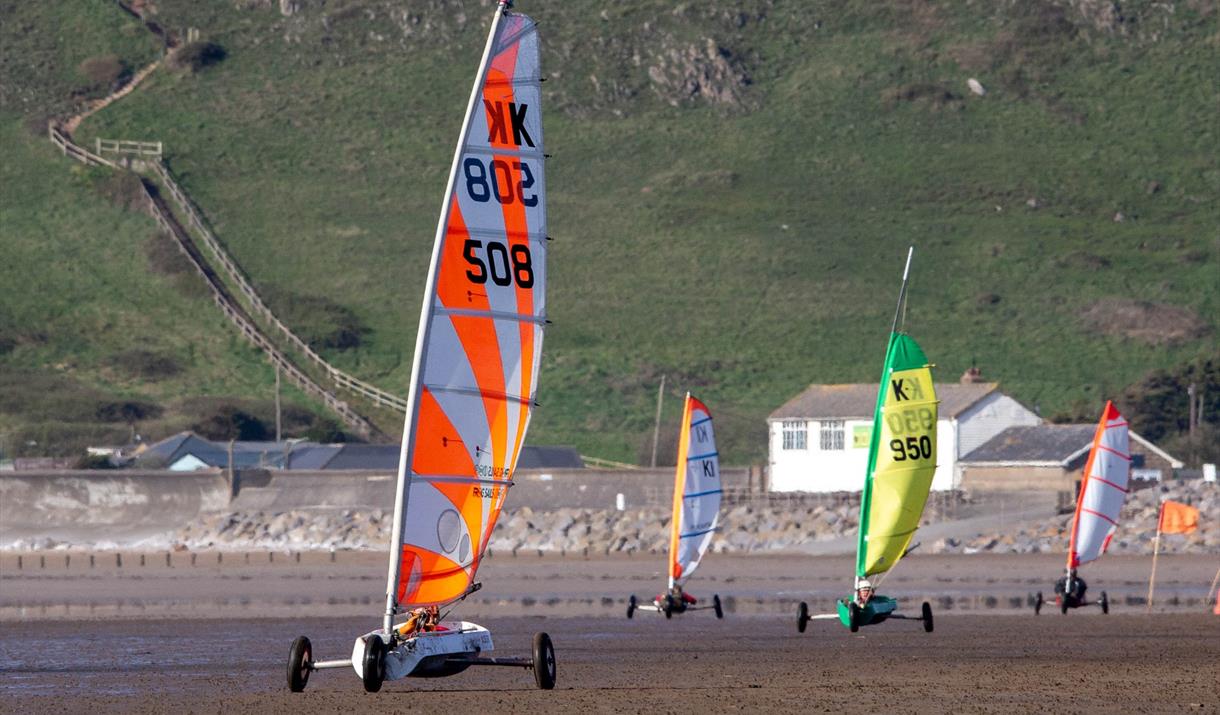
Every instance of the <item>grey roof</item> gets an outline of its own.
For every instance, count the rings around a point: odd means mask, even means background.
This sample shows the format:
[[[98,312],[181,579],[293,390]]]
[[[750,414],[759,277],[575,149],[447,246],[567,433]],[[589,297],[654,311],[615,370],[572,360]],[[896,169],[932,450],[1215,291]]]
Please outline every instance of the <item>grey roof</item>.
[[[518,462],[518,469],[583,469],[585,465],[577,450],[571,447],[535,446],[523,446]]]
[[[289,469],[316,470],[324,469],[329,462],[339,453],[343,445],[317,445],[312,444],[293,449],[290,456]]]
[[[860,384],[813,384],[769,415],[770,420],[793,419],[828,419],[871,418],[876,404],[878,387],[876,383]],[[998,383],[935,383],[935,390],[940,401],[939,414],[943,417],[955,417],[998,389]]]
[[[1090,446],[1096,431],[1096,425],[1086,424],[1045,424],[1041,425],[1009,427],[962,458],[962,462],[1051,462],[1065,464]]]
[[[396,471],[399,463],[400,446],[396,444],[385,445],[365,444],[353,444],[343,444],[338,451],[325,465],[322,469],[331,470],[377,470]],[[294,462],[293,469],[298,468]]]

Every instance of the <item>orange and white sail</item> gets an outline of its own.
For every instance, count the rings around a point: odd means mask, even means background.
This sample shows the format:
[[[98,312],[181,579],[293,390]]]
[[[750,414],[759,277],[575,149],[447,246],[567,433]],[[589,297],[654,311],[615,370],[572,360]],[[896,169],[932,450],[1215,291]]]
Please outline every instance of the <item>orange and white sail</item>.
[[[1085,469],[1071,533],[1067,568],[1074,568],[1099,558],[1106,550],[1113,535],[1118,527],[1119,516],[1129,489],[1130,461],[1128,423],[1111,402],[1107,402],[1096,431]]]
[[[470,588],[513,477],[535,399],[545,319],[547,225],[540,95],[540,53],[535,24],[529,17],[508,11],[503,0],[498,4],[453,161],[436,236],[417,340],[400,463],[387,601],[386,627],[395,613],[410,607],[447,603],[463,596]]]
[[[671,530],[669,578],[670,587],[682,584],[697,568],[717,529],[722,492],[721,477],[711,414],[703,403],[687,393],[679,438]]]

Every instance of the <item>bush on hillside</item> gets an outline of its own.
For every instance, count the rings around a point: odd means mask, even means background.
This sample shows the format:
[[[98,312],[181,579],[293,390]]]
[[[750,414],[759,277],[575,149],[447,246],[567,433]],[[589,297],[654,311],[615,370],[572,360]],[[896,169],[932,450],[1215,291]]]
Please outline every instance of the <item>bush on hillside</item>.
[[[96,409],[96,418],[102,422],[122,422],[130,424],[135,422],[159,417],[164,412],[161,407],[152,403],[133,400],[125,401],[107,401],[99,402]]]
[[[180,374],[184,368],[171,356],[142,349],[133,349],[115,355],[110,358],[110,366],[115,369],[135,378],[148,381],[156,381]]]
[[[88,83],[82,90],[88,94],[100,93],[105,94],[114,91],[130,78],[131,72],[124,62],[116,55],[108,54],[91,57],[83,61],[78,67],[79,74],[85,78]]]
[[[223,405],[217,411],[191,426],[192,431],[208,440],[225,441],[229,440],[260,441],[273,437],[273,428],[269,430],[267,425],[256,417],[235,405]]]
[[[192,72],[198,72],[223,60],[227,55],[226,51],[220,46],[210,42],[202,41],[197,41],[186,44],[171,54],[168,62],[172,67]]]

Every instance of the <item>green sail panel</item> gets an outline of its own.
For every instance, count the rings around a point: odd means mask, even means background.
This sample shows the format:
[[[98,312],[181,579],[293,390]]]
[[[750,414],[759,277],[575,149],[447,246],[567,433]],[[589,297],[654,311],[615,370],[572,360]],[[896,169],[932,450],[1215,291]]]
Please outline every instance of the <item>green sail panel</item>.
[[[856,572],[860,578],[888,571],[901,559],[916,531],[927,500],[936,466],[937,405],[930,364],[918,344],[906,334],[892,333],[874,415],[866,479],[862,496]]]

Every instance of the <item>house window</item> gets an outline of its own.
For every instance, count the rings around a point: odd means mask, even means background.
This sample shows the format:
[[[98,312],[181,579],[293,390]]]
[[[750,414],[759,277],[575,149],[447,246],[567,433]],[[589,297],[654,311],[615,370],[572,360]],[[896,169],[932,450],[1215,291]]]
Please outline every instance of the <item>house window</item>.
[[[782,426],[782,450],[807,450],[807,429],[805,421],[783,421]]]
[[[838,420],[824,421],[820,423],[820,449],[825,450],[844,450],[844,421]]]

